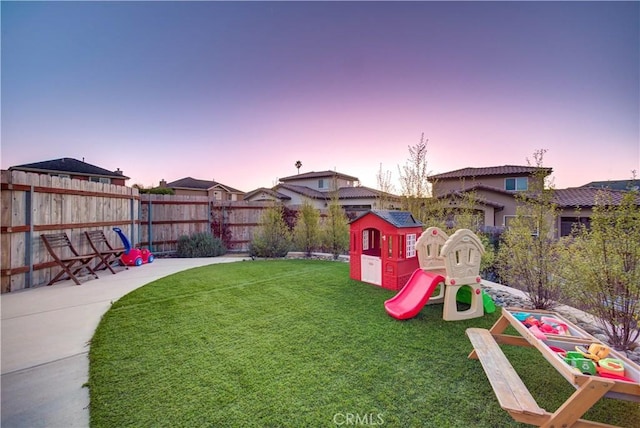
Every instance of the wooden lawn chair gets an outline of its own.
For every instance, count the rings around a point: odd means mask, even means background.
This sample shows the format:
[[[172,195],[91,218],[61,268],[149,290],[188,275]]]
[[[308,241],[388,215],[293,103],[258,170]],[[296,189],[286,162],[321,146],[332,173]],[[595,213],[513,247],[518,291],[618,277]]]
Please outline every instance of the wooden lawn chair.
[[[96,252],[96,257],[100,259],[100,263],[95,266],[93,270],[109,269],[114,275],[116,272],[111,265],[119,263],[119,257],[125,252],[125,248],[115,248],[110,244],[105,235],[103,230],[94,230],[92,231],[84,231],[91,247]]]
[[[69,278],[73,280],[77,285],[81,284],[76,276],[81,271],[85,269],[96,278],[99,278],[91,266],[92,261],[96,256],[96,254],[80,254],[73,246],[66,233],[59,233],[55,234],[45,234],[39,235],[48,251],[57,263],[63,269],[46,285],[53,285],[54,282],[64,279],[62,275],[67,274]],[[65,254],[71,253],[73,256],[66,256]]]

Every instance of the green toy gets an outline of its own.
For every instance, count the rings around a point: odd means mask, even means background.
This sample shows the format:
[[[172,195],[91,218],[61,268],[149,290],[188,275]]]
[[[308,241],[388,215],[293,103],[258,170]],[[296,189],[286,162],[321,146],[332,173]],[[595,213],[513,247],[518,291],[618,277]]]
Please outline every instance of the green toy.
[[[456,300],[461,303],[467,304],[471,304],[471,291],[469,287],[461,287],[457,294]],[[485,313],[491,313],[495,312],[496,308],[495,304],[493,300],[489,294],[482,290],[482,294],[484,310]]]

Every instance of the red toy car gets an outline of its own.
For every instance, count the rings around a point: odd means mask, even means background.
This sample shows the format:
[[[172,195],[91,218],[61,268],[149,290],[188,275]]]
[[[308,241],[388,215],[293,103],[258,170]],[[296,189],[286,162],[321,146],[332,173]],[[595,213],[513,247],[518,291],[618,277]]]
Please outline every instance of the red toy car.
[[[147,249],[131,248],[131,244],[120,228],[112,228],[120,237],[122,241],[125,248],[125,252],[121,255],[120,260],[124,265],[129,266],[139,266],[143,264],[150,263],[154,262],[154,255]]]

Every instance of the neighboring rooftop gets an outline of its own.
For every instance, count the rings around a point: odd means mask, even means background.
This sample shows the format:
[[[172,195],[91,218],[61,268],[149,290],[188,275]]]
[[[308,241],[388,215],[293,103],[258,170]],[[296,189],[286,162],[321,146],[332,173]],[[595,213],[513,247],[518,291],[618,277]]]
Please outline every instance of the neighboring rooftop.
[[[554,191],[555,202],[560,208],[583,207],[592,207],[596,205],[597,196],[604,188],[592,187],[578,187],[580,188],[556,189]],[[623,197],[628,192],[619,190],[606,189],[611,198],[611,203],[615,205],[619,205]],[[638,204],[640,204],[640,194],[636,198]]]
[[[388,197],[398,197],[377,190],[362,186],[356,187],[342,187],[337,190],[337,197],[340,199],[376,198],[385,195]],[[282,184],[282,183],[271,189],[276,192],[281,189],[285,189],[302,195],[309,198],[314,199],[325,200],[329,199],[333,196],[333,192],[325,192],[313,189],[305,186],[288,184]]]
[[[613,190],[640,190],[640,180],[611,180],[609,181],[597,181],[591,182],[580,187],[583,188],[607,188]]]
[[[291,176],[280,178],[279,181],[283,182],[304,179],[322,178],[327,177],[332,177],[353,181],[359,181],[357,177],[355,177],[333,171],[328,170],[317,172],[313,171],[305,173],[293,175]]]
[[[166,184],[164,186],[169,188],[178,189],[188,189],[203,190],[207,190],[213,187],[222,187],[229,192],[236,193],[243,193],[242,191],[235,189],[212,180],[205,180],[197,179],[190,177],[186,177]]]
[[[288,200],[292,199],[288,196],[278,192],[272,189],[263,187],[256,189],[249,192],[244,195],[244,199],[248,200],[257,195],[261,194],[270,196],[272,198],[280,200]]]
[[[516,175],[523,175],[532,174],[540,170],[544,170],[548,176],[552,172],[552,168],[546,168],[527,166],[506,165],[502,166],[482,167],[476,168],[468,167],[453,171],[429,176],[427,181],[432,181],[442,179],[470,178],[477,177],[495,176]]]
[[[15,170],[28,172],[47,173],[54,173],[71,174],[126,179],[130,178],[124,175],[119,169],[112,171],[72,158],[61,158],[59,159],[49,160],[45,161],[20,165],[10,167],[9,170]]]

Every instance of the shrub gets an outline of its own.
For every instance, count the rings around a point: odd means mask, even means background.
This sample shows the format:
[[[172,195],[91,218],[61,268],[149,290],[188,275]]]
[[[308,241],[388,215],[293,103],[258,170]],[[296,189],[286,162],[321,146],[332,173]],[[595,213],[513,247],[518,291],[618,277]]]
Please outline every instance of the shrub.
[[[322,235],[323,246],[328,249],[333,255],[336,260],[340,254],[344,254],[349,249],[349,228],[348,219],[343,208],[339,204],[333,197],[328,206],[328,214],[324,221],[322,228]]]
[[[288,253],[291,247],[291,233],[284,218],[284,209],[280,206],[273,206],[264,211],[261,218],[261,224],[256,232],[250,245],[250,255],[253,257],[264,257],[268,258],[283,257]]]
[[[577,231],[576,236],[568,241],[567,251],[564,255],[563,275],[566,280],[565,288],[575,301],[595,316],[603,327],[612,345],[618,349],[628,349],[640,336],[638,320],[640,316],[640,209],[638,205],[639,196],[637,191],[624,193],[619,204],[613,203],[613,193],[606,191],[600,191],[596,198],[590,229],[583,227]]]
[[[320,245],[320,228],[319,223],[320,213],[309,201],[305,200],[298,214],[297,222],[293,230],[293,240],[296,250],[305,252],[305,253],[309,258],[312,252]]]
[[[222,240],[213,236],[208,233],[202,232],[200,233],[196,233],[189,236],[184,235],[179,238],[177,252],[178,257],[186,258],[203,257],[213,257],[225,254],[227,250]]]
[[[513,287],[518,288],[526,292],[535,309],[550,309],[555,305],[560,295],[561,278],[558,274],[559,266],[558,259],[561,248],[556,238],[556,226],[559,210],[554,201],[554,189],[545,183],[547,172],[542,166],[542,160],[545,150],[540,150],[534,153],[537,170],[529,178],[529,189],[516,195],[517,202],[516,216],[509,224],[502,236],[503,240],[498,255],[498,267],[500,277]]]

